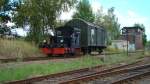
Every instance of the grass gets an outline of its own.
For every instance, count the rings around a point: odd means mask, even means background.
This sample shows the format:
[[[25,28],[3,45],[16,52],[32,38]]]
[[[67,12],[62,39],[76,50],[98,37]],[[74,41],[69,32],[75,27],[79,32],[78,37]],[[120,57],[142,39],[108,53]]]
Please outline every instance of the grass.
[[[43,64],[26,64],[22,66],[16,67],[10,67],[0,68],[0,81],[3,82],[15,80],[25,79],[31,77],[43,75],[55,73],[66,71],[77,69],[88,67],[90,67],[98,65],[110,65],[119,63],[124,62],[130,63],[131,62],[135,61],[135,60],[143,57],[144,56],[140,53],[137,54],[139,55],[135,54],[137,56],[127,56],[124,54],[112,55],[106,56],[104,61],[102,61],[99,57],[99,59],[95,57],[89,56],[85,56],[81,58],[78,60],[69,61],[57,62],[51,62]]]
[[[21,58],[26,57],[37,56],[42,55],[39,50],[36,46],[30,43],[23,40],[12,40],[0,39],[0,56],[4,58]]]
[[[149,56],[150,55],[150,51],[146,50],[145,50],[144,54],[147,56]]]
[[[116,64],[122,62],[127,62],[128,63],[133,62],[137,59],[139,59],[145,57],[145,54],[144,56],[142,52],[139,52],[130,54],[127,56],[127,53],[118,54],[110,55],[106,56],[105,60],[106,58],[105,63],[105,64],[109,64],[107,65],[112,64]]]
[[[82,68],[90,66],[93,66],[98,65],[103,63],[99,60],[101,59],[98,59],[87,56],[88,57],[84,57],[78,60],[61,62],[55,62],[57,63],[50,62],[46,64],[30,64],[29,66],[29,64],[18,67],[13,67],[1,68],[0,71],[0,81],[2,82],[10,80],[16,80],[28,78],[32,76],[36,76],[49,74],[65,71],[76,69]],[[92,58],[92,60],[90,59]]]
[[[120,50],[116,48],[114,48],[110,46],[108,46],[105,50],[105,52],[112,53],[117,53],[124,52],[124,50]]]

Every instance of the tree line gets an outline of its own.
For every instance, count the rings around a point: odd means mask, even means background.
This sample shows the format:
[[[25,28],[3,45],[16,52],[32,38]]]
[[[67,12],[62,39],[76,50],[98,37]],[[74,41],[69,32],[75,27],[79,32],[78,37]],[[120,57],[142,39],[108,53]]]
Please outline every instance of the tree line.
[[[102,8],[99,9],[96,13],[94,12],[93,11],[90,3],[89,0],[79,0],[81,1],[75,0],[19,0],[16,2],[15,0],[13,6],[16,8],[14,9],[13,9],[7,4],[11,1],[7,0],[0,0],[0,7],[1,11],[12,10],[17,12],[15,13],[12,19],[17,25],[23,27],[28,24],[29,26],[30,24],[30,32],[28,33],[27,40],[33,41],[37,43],[39,43],[45,36],[44,31],[48,29],[52,29],[59,25],[66,22],[66,21],[61,22],[59,21],[58,20],[59,15],[60,16],[62,12],[71,10],[71,9],[75,8],[76,10],[76,11],[72,17],[75,18],[80,18],[85,20],[86,21],[93,23],[97,25],[102,26],[108,31],[108,42],[111,43],[111,40],[118,39],[118,38],[120,35],[120,24],[118,23],[118,19],[116,15],[114,14],[115,8],[113,7],[109,8],[106,15],[105,13],[104,15]]]

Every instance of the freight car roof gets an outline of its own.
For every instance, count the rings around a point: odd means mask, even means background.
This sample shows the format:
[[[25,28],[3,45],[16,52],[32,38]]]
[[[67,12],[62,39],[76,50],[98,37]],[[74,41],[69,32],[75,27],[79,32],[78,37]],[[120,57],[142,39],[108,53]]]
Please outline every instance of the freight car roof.
[[[79,18],[75,18],[66,23],[66,25],[67,25],[75,21],[77,21],[85,23],[87,25],[92,26],[96,28],[98,28],[105,29],[101,26],[97,26],[96,24],[91,23]]]

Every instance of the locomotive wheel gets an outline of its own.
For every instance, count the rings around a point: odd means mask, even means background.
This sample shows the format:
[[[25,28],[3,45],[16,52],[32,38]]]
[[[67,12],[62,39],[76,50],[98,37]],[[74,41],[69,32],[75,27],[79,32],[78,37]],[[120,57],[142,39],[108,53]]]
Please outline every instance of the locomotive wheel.
[[[91,49],[85,49],[83,52],[84,55],[91,54]]]
[[[104,51],[100,49],[98,52],[100,54]]]

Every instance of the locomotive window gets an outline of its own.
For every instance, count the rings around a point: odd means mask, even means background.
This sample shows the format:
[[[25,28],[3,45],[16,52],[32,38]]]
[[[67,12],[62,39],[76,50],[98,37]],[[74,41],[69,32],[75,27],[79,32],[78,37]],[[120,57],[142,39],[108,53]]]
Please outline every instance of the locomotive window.
[[[75,35],[75,45],[78,46],[79,46],[79,41],[80,37],[78,36],[80,36],[80,32],[76,32]]]
[[[62,43],[65,41],[62,39],[59,41]]]
[[[57,35],[60,36],[61,35],[61,31],[57,31]]]

